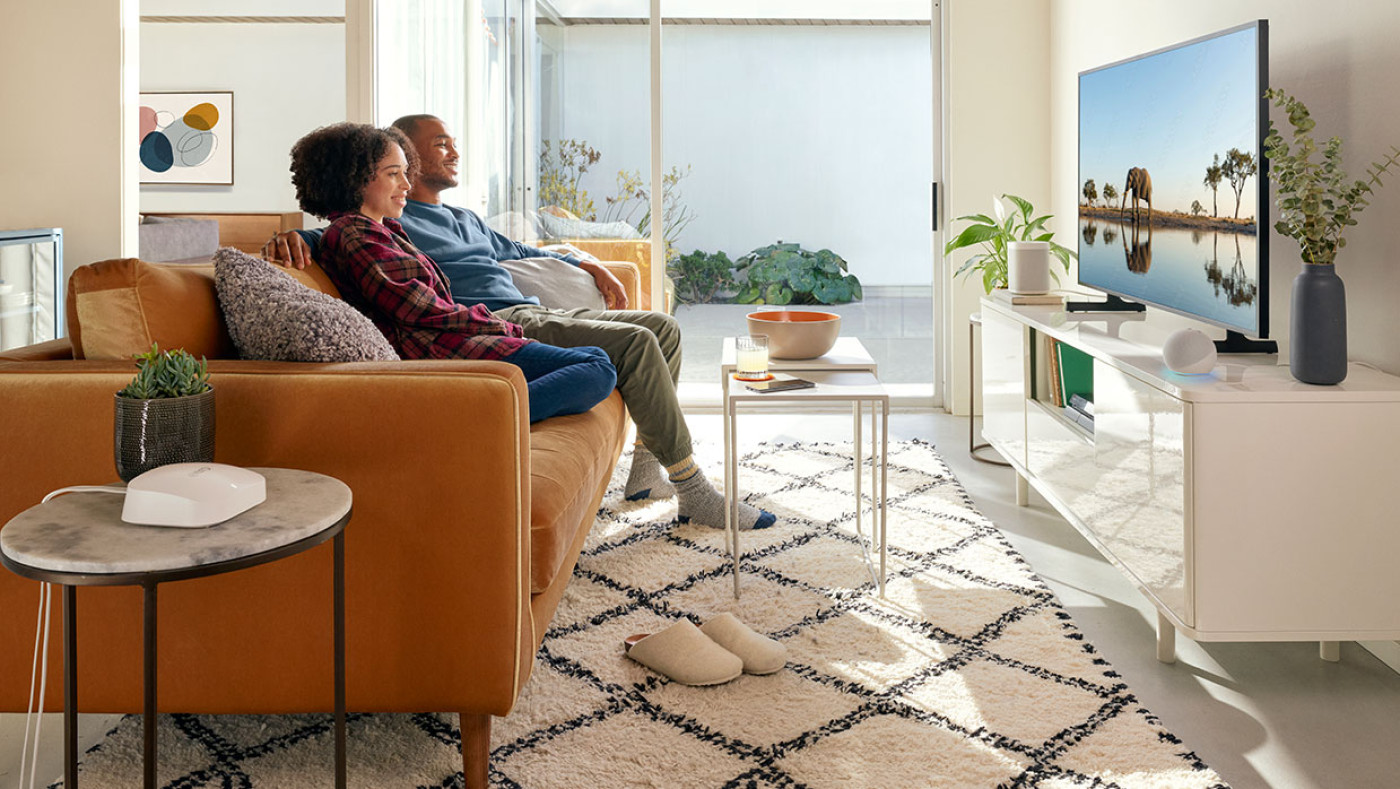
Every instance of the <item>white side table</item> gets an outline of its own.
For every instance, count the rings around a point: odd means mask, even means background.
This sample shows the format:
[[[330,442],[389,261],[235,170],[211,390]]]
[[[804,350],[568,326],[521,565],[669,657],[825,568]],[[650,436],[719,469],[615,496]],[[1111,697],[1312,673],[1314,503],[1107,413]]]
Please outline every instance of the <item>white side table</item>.
[[[77,643],[76,586],[138,585],[143,587],[144,649],[143,753],[144,787],[156,786],[156,658],[157,584],[221,574],[280,560],[334,539],[335,786],[345,787],[344,553],[343,530],[351,515],[352,492],[335,478],[297,469],[256,468],[266,479],[267,501],[231,519],[208,528],[191,529],[132,525],[121,521],[122,497],[104,493],[78,492],[60,496],[18,514],[0,532],[0,563],[20,576],[62,586],[63,611],[65,788],[77,787]]]
[[[724,419],[725,445],[725,489],[727,497],[726,526],[729,532],[735,597],[740,595],[737,509],[740,498],[738,485],[737,414],[741,407],[761,410],[824,403],[848,403],[852,405],[856,532],[863,541],[862,518],[862,425],[867,403],[869,407],[871,443],[871,516],[872,542],[878,537],[880,557],[878,574],[871,568],[880,595],[884,596],[886,567],[886,522],[889,395],[872,372],[863,370],[846,371],[830,369],[823,371],[803,371],[801,376],[816,383],[814,388],[772,392],[755,392],[746,388],[746,382],[728,377],[725,388]],[[867,565],[871,561],[866,552]]]

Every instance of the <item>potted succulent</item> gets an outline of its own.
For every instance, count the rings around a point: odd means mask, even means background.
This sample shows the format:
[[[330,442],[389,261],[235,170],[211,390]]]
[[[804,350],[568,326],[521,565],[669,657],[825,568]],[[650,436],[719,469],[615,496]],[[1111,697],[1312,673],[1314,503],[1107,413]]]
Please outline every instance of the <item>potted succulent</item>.
[[[1298,242],[1304,266],[1294,281],[1291,302],[1290,373],[1301,382],[1316,384],[1337,384],[1345,378],[1347,366],[1345,288],[1334,267],[1336,254],[1346,243],[1342,235],[1347,227],[1357,224],[1354,218],[1368,203],[1365,196],[1382,184],[1380,177],[1400,161],[1400,149],[1391,146],[1391,152],[1367,168],[1365,179],[1348,182],[1346,172],[1340,167],[1342,141],[1334,135],[1319,149],[1310,134],[1315,124],[1303,102],[1274,87],[1263,94],[1286,113],[1293,130],[1291,145],[1271,122],[1265,145],[1279,216],[1274,229]],[[1321,151],[1321,162],[1311,160],[1312,155]]]
[[[1053,215],[1045,215],[1033,218],[1034,208],[1030,202],[1015,195],[1003,194],[1002,198],[1012,202],[1017,210],[1008,212],[1000,199],[993,199],[995,219],[981,213],[959,217],[956,221],[972,222],[945,245],[944,253],[949,254],[956,250],[980,244],[984,251],[969,258],[955,273],[965,276],[980,270],[985,291],[989,294],[996,288],[1009,288],[1014,292],[1045,292],[1048,288],[1048,277],[1053,276],[1058,283],[1058,275],[1049,264],[1049,256],[1057,258],[1067,273],[1071,258],[1077,257],[1074,252],[1052,241],[1053,233],[1045,230],[1044,225]],[[1043,261],[1043,265],[1017,272],[1013,283],[1010,269],[1013,256],[1018,265],[1036,260]]]
[[[202,358],[197,360],[185,350],[162,351],[154,343],[148,353],[134,355],[138,368],[137,376],[115,395],[115,421],[114,450],[116,467],[121,480],[127,481],[152,468],[178,462],[212,462],[214,458],[214,391],[208,380],[207,362]]]

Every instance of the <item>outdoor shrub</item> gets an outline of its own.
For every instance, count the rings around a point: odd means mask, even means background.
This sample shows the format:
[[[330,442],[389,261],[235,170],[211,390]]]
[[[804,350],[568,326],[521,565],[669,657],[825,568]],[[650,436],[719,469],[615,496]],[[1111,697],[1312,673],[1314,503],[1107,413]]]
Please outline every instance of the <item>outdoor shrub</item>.
[[[813,252],[802,249],[800,245],[779,243],[754,250],[738,259],[736,267],[742,279],[736,301],[747,304],[836,304],[860,300],[863,293],[858,278],[847,273],[847,261],[828,249]]]
[[[674,283],[676,300],[688,304],[715,302],[721,292],[734,290],[734,262],[722,251],[711,254],[698,249],[689,254],[677,257],[668,264],[667,271]]]

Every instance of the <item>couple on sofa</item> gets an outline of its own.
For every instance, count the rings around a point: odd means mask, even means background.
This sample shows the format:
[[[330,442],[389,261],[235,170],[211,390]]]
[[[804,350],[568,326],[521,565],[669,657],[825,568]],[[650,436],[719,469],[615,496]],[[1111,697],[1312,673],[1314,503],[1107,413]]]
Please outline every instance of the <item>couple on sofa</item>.
[[[292,147],[293,180],[301,209],[332,222],[322,234],[308,233],[315,257],[347,300],[370,318],[404,359],[478,358],[499,359],[520,366],[528,383],[531,421],[589,410],[617,387],[637,426],[638,442],[624,495],[630,500],[677,495],[679,519],[718,528],[724,524],[725,500],[700,471],[692,456],[690,435],[675,392],[680,369],[680,331],[671,315],[628,310],[622,285],[602,265],[525,246],[489,229],[473,212],[441,204],[441,192],[457,185],[458,151],[444,122],[428,114],[402,117],[386,129],[347,122],[315,130]],[[555,256],[591,274],[609,309],[552,310],[521,294],[500,260]],[[312,254],[301,234],[290,232],[274,236],[263,249],[264,257],[303,268]],[[774,515],[740,502],[739,528],[764,528],[773,524]]]

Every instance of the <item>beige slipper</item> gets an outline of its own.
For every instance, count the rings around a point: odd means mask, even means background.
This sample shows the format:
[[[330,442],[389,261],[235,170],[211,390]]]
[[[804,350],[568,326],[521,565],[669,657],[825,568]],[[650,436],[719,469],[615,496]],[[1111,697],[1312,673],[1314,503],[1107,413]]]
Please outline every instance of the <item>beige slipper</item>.
[[[690,621],[683,619],[666,629],[654,634],[638,634],[624,640],[624,649],[628,657],[680,684],[699,686],[722,684],[738,677],[744,670],[744,661],[715,643]]]
[[[718,645],[741,659],[744,673],[759,675],[774,673],[786,665],[786,649],[784,645],[752,630],[731,613],[724,613],[712,619],[698,629]]]

